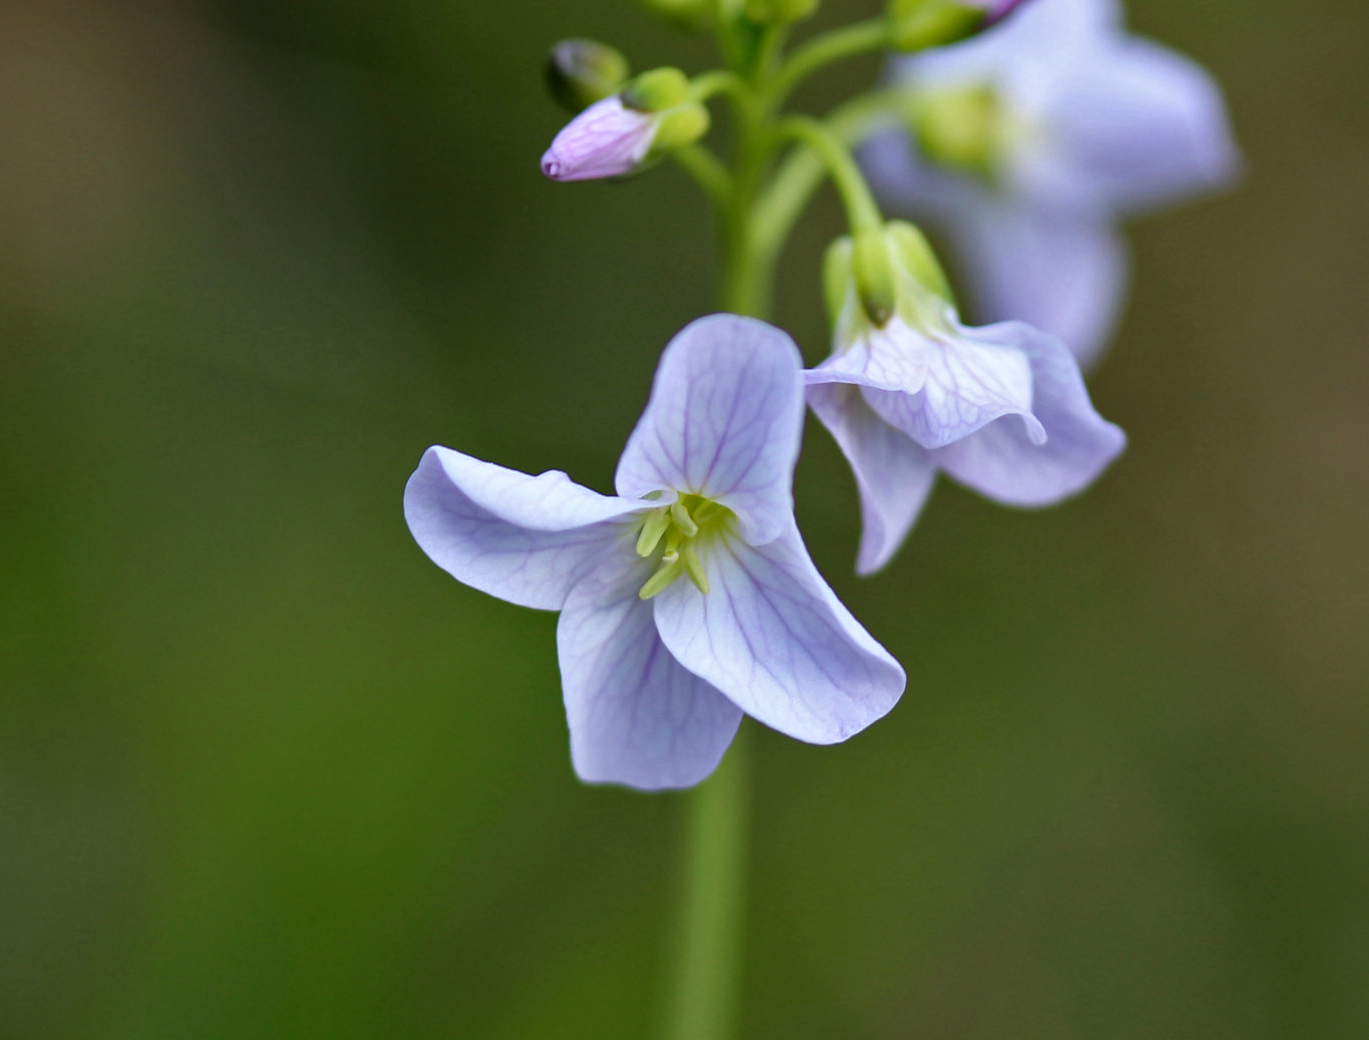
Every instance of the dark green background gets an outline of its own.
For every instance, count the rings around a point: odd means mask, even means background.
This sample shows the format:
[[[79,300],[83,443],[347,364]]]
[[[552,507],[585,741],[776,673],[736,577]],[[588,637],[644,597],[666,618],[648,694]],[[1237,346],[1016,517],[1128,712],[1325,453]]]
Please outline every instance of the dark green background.
[[[558,37],[586,34],[620,43],[639,69],[670,61],[701,71],[709,53],[620,0],[551,4],[536,0],[8,0],[0,11],[0,1038],[90,1039],[643,1038],[659,995],[681,799],[579,786],[569,766],[550,615],[517,609],[456,585],[415,549],[399,511],[403,480],[433,441],[530,471],[557,467],[604,491],[667,337],[711,305],[712,235],[692,185],[668,166],[625,185],[551,185],[536,164],[562,118],[540,90],[541,54]],[[743,1020],[746,1038],[982,1040],[1357,1038],[1369,1035],[1369,550],[1369,391],[1364,4],[1133,0],[1132,24],[1206,62],[1225,84],[1248,164],[1240,190],[1134,226],[1137,276],[1123,332],[1094,380],[1095,401],[1130,433],[1131,449],[1090,494],[1053,512],[1009,512],[942,483],[907,550],[875,581],[851,576],[858,527],[853,483],[825,433],[811,424],[798,478],[799,517],[819,564],[851,608],[909,669],[909,692],[892,716],[844,746],[811,749],[750,725],[757,802]],[[781,283],[779,317],[815,361],[824,351],[816,265],[839,217],[825,195],[796,242]],[[801,99],[815,110],[874,80],[874,59],[835,71]],[[826,20],[872,10],[827,0]]]

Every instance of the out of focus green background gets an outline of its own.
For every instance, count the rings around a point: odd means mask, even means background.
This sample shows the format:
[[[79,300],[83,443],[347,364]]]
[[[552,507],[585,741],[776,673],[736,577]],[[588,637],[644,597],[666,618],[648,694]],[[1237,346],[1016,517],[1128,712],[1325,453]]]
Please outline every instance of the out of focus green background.
[[[401,521],[400,490],[422,450],[434,441],[532,472],[557,467],[604,491],[667,337],[713,304],[710,225],[690,183],[668,166],[624,185],[551,185],[537,161],[562,120],[539,80],[546,46],[570,34],[613,40],[642,68],[673,61],[701,70],[709,52],[622,1],[8,0],[0,6],[0,1037],[86,1040],[441,1037],[636,1040],[648,1034],[661,986],[681,798],[580,786],[569,766],[550,615],[517,609],[457,585],[421,556]],[[1132,25],[1204,61],[1225,84],[1248,165],[1240,190],[1135,225],[1136,280],[1123,331],[1093,383],[1099,409],[1130,431],[1131,450],[1088,496],[1044,514],[1006,511],[943,483],[906,551],[875,581],[852,577],[858,517],[851,479],[825,433],[811,425],[799,474],[799,516],[816,558],[845,601],[908,667],[910,688],[894,714],[845,746],[811,749],[751,725],[756,805],[743,1019],[745,1037],[997,1040],[1369,1037],[1369,295],[1364,286],[1369,217],[1364,4],[1132,0]],[[824,349],[816,264],[840,217],[824,195],[786,264],[778,315],[815,361]],[[800,99],[817,111],[876,78],[875,60],[837,70]],[[827,0],[824,20],[857,18],[877,5]]]

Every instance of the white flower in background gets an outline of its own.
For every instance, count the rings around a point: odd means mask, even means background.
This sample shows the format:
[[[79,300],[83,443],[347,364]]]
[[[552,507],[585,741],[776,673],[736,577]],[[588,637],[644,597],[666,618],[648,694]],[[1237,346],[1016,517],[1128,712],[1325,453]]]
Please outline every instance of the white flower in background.
[[[439,446],[428,450],[405,490],[405,514],[415,539],[436,564],[468,585],[522,606],[560,611],[557,638],[573,762],[581,779],[651,789],[694,785],[715,769],[745,713],[796,739],[822,744],[842,741],[889,711],[905,687],[903,670],[838,601],[808,557],[794,521],[791,490],[804,405],[800,358],[787,334],[754,319],[719,314],[696,321],[675,337],[662,355],[650,400],[620,459],[615,480],[619,496],[602,496],[553,471],[530,477]]]
[[[1095,356],[1113,329],[1126,290],[1128,257],[1116,223],[1122,215],[1226,184],[1239,163],[1219,89],[1203,68],[1172,50],[1124,32],[1118,0],[1031,0],[993,29],[960,44],[894,60],[894,83],[904,91],[902,126],[872,138],[860,155],[874,186],[890,206],[909,213],[943,231],[958,256],[972,300],[984,320],[1019,319],[1062,338],[1084,364]]]

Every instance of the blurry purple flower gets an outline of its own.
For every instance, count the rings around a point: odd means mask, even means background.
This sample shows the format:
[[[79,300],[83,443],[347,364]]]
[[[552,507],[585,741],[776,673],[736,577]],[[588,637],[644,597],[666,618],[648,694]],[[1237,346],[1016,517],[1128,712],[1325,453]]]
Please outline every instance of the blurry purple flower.
[[[435,563],[465,584],[520,605],[560,611],[557,638],[573,762],[581,779],[650,789],[692,786],[716,768],[744,713],[790,736],[813,743],[840,742],[889,711],[906,682],[901,668],[843,607],[817,572],[799,536],[792,512],[791,481],[799,445],[804,393],[797,350],[785,333],[752,319],[719,314],[694,322],[672,340],[659,363],[651,398],[620,459],[615,480],[619,496],[603,496],[573,483],[560,471],[530,477],[438,446],[428,450],[405,491],[405,513],[414,538]]]
[[[1085,488],[1124,449],[1125,434],[1094,411],[1073,356],[1058,339],[1017,321],[970,329],[961,324],[952,303],[938,291],[939,272],[926,276],[935,263],[919,233],[909,225],[893,223],[886,234],[893,262],[896,302],[894,314],[880,327],[868,319],[858,297],[854,276],[836,277],[850,253],[850,240],[839,240],[829,263],[829,301],[839,313],[833,355],[806,375],[808,401],[850,462],[860,491],[863,532],[856,570],[866,575],[883,567],[900,546],[926,501],[938,469],[994,500],[1014,506],[1048,506]]]
[[[1085,364],[1094,357],[1112,331],[1128,281],[1125,244],[1115,226],[1118,215],[1221,186],[1231,179],[1239,162],[1218,88],[1203,68],[1167,48],[1124,32],[1118,0],[1033,0],[1000,26],[967,42],[897,60],[894,77],[906,91],[906,127],[874,137],[861,154],[873,184],[887,202],[943,229],[966,269],[968,287],[983,316],[991,320],[1018,318],[1062,338]]]

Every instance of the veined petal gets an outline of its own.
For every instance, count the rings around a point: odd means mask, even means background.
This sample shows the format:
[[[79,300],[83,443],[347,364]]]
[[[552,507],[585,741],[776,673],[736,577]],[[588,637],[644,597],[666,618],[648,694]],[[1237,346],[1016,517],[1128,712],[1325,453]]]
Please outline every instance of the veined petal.
[[[584,578],[570,592],[558,622],[557,641],[573,761],[578,776],[586,782],[617,783],[648,790],[693,786],[714,770],[737,730],[742,713],[734,703],[702,679],[683,668],[667,650],[656,629],[652,603],[640,599],[637,592],[651,571],[642,561],[626,557],[624,566],[612,561]]]
[[[1092,406],[1077,364],[1067,349],[1056,339],[1020,323],[1009,322],[977,330],[982,335],[1017,344],[1030,360],[1034,393],[1033,409],[1047,436],[1044,444],[1033,443],[1018,423],[1003,419],[931,453],[934,461],[957,480],[994,499],[1011,505],[1038,506],[1051,504],[1080,491],[1090,484],[1125,447],[1125,435],[1118,427],[1101,418]]]
[[[803,373],[805,384],[811,384],[816,381],[846,383],[883,389],[895,389],[912,393],[922,389],[928,373],[928,354],[920,348],[923,337],[908,326],[901,317],[894,315],[884,327],[867,329],[854,343],[839,349],[812,371]]]
[[[677,582],[655,599],[656,624],[667,647],[681,664],[716,687],[748,714],[787,735],[816,744],[843,741],[889,711],[902,693],[906,680],[900,665],[860,626],[818,574],[791,519],[780,536],[766,545],[752,546],[733,536],[711,545],[704,562],[711,590],[705,594],[686,582]]]
[[[915,393],[866,387],[861,390],[870,407],[884,420],[926,448],[937,448],[969,435],[1003,415],[1019,415],[1030,437],[1040,441],[1044,436],[1032,414],[1032,389],[1029,361],[1017,347],[974,338],[974,331],[955,326],[950,335],[918,336],[918,343],[904,347],[922,352],[927,360],[927,375],[922,388]]]
[[[799,354],[792,340],[782,331],[757,320],[721,313],[694,321],[673,338],[661,357],[649,402],[621,457],[615,479],[619,495],[635,499],[661,489],[696,494],[724,505],[737,515],[747,540],[757,544],[777,537],[792,514],[792,474],[798,453],[803,404]]]
[[[832,434],[850,464],[858,486],[862,517],[862,534],[856,570],[861,575],[872,574],[886,565],[901,545],[928,498],[935,480],[936,468],[927,450],[877,416],[855,386],[810,381],[818,373],[809,373],[808,400],[816,415]]]
[[[1081,63],[1064,91],[1054,100],[1053,135],[1063,161],[1070,163],[1080,189],[1111,208],[1134,210],[1182,196],[1218,188],[1234,177],[1239,161],[1220,90],[1211,76],[1198,64],[1172,50],[1145,39],[1124,36],[1108,49],[1104,61]]]
[[[1020,320],[1062,339],[1083,365],[1095,358],[1113,331],[1125,293],[1128,269],[1126,245],[1107,214],[1091,210],[1039,208],[1027,200],[1005,200],[960,212],[958,224],[950,228],[952,244],[966,268],[974,274],[969,286],[980,319],[986,322]]]
[[[405,516],[415,540],[436,564],[463,583],[516,604],[541,609],[559,609],[580,573],[614,539],[626,536],[623,522],[646,505],[601,495],[571,482],[564,473],[554,471],[532,476],[481,461],[444,447],[429,448],[405,488]]]
[[[578,115],[559,132],[542,159],[542,170],[550,180],[573,181],[620,176],[635,170],[646,156],[656,135],[659,121],[655,116],[625,107],[617,94],[597,102]]]

